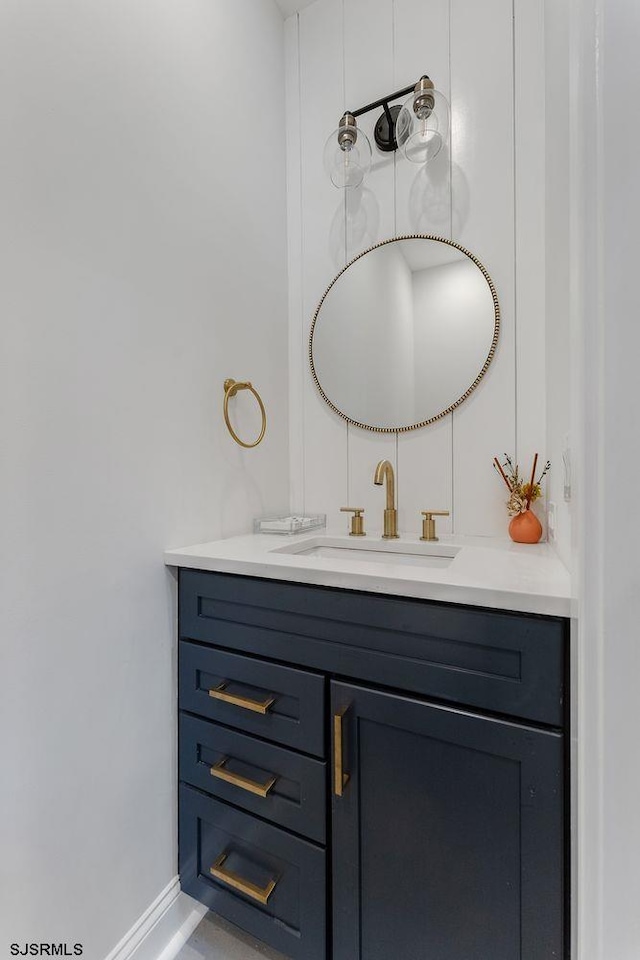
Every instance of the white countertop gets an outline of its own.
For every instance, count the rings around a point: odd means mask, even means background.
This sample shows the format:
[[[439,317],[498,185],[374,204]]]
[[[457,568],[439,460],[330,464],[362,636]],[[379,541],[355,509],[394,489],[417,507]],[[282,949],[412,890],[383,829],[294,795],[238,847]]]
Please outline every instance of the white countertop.
[[[526,545],[513,543],[507,539],[444,537],[436,544],[425,544],[409,538],[393,541],[394,549],[405,547],[415,553],[442,548],[442,554],[458,552],[446,568],[409,566],[390,555],[389,562],[374,562],[370,559],[341,559],[276,552],[285,549],[307,549],[323,543],[342,548],[388,549],[388,545],[373,535],[360,539],[323,531],[292,536],[266,535],[248,535],[165,551],[165,563],[169,566],[220,572],[341,588],[539,614],[569,617],[571,595],[569,573],[549,544]]]

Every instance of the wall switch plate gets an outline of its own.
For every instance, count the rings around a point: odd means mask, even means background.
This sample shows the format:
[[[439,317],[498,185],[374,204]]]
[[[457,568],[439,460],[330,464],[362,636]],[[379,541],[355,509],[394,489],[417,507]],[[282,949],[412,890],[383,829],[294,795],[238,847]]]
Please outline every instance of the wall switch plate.
[[[556,542],[556,503],[552,501],[548,502],[547,523],[548,538],[550,542]]]

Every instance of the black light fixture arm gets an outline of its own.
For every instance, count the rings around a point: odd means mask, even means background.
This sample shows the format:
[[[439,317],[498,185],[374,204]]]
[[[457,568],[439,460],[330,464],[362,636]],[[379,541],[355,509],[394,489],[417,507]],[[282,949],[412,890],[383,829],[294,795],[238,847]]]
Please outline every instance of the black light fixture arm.
[[[409,94],[414,91],[415,83],[414,83],[394,93],[379,99],[354,111],[346,111],[356,118],[380,107],[384,108],[386,112],[389,108],[389,104],[396,100]]]

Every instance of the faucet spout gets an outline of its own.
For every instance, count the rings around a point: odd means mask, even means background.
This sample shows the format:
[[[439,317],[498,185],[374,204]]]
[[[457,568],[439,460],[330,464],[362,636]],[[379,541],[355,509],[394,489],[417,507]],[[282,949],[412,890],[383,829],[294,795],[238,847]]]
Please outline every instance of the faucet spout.
[[[385,459],[378,463],[374,477],[374,484],[378,485],[382,485],[386,479],[386,509],[395,509],[395,478],[392,464],[389,460]]]
[[[389,460],[385,459],[378,463],[374,476],[374,485],[382,485],[386,480],[386,507],[384,513],[384,526],[383,539],[394,539],[398,538],[397,527],[397,510],[395,504],[395,479],[393,467]]]

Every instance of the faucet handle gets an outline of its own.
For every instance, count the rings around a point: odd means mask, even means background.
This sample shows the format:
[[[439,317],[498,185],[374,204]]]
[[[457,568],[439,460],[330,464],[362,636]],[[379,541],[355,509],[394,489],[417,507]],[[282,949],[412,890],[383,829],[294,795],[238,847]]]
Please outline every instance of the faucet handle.
[[[352,536],[365,536],[364,521],[363,516],[364,512],[364,508],[358,508],[345,507],[340,508],[340,512],[353,513],[354,515],[351,519],[351,527],[349,535]]]
[[[436,535],[436,527],[434,517],[439,516],[450,516],[450,511],[422,511],[423,520],[421,541],[438,541],[439,538]]]

